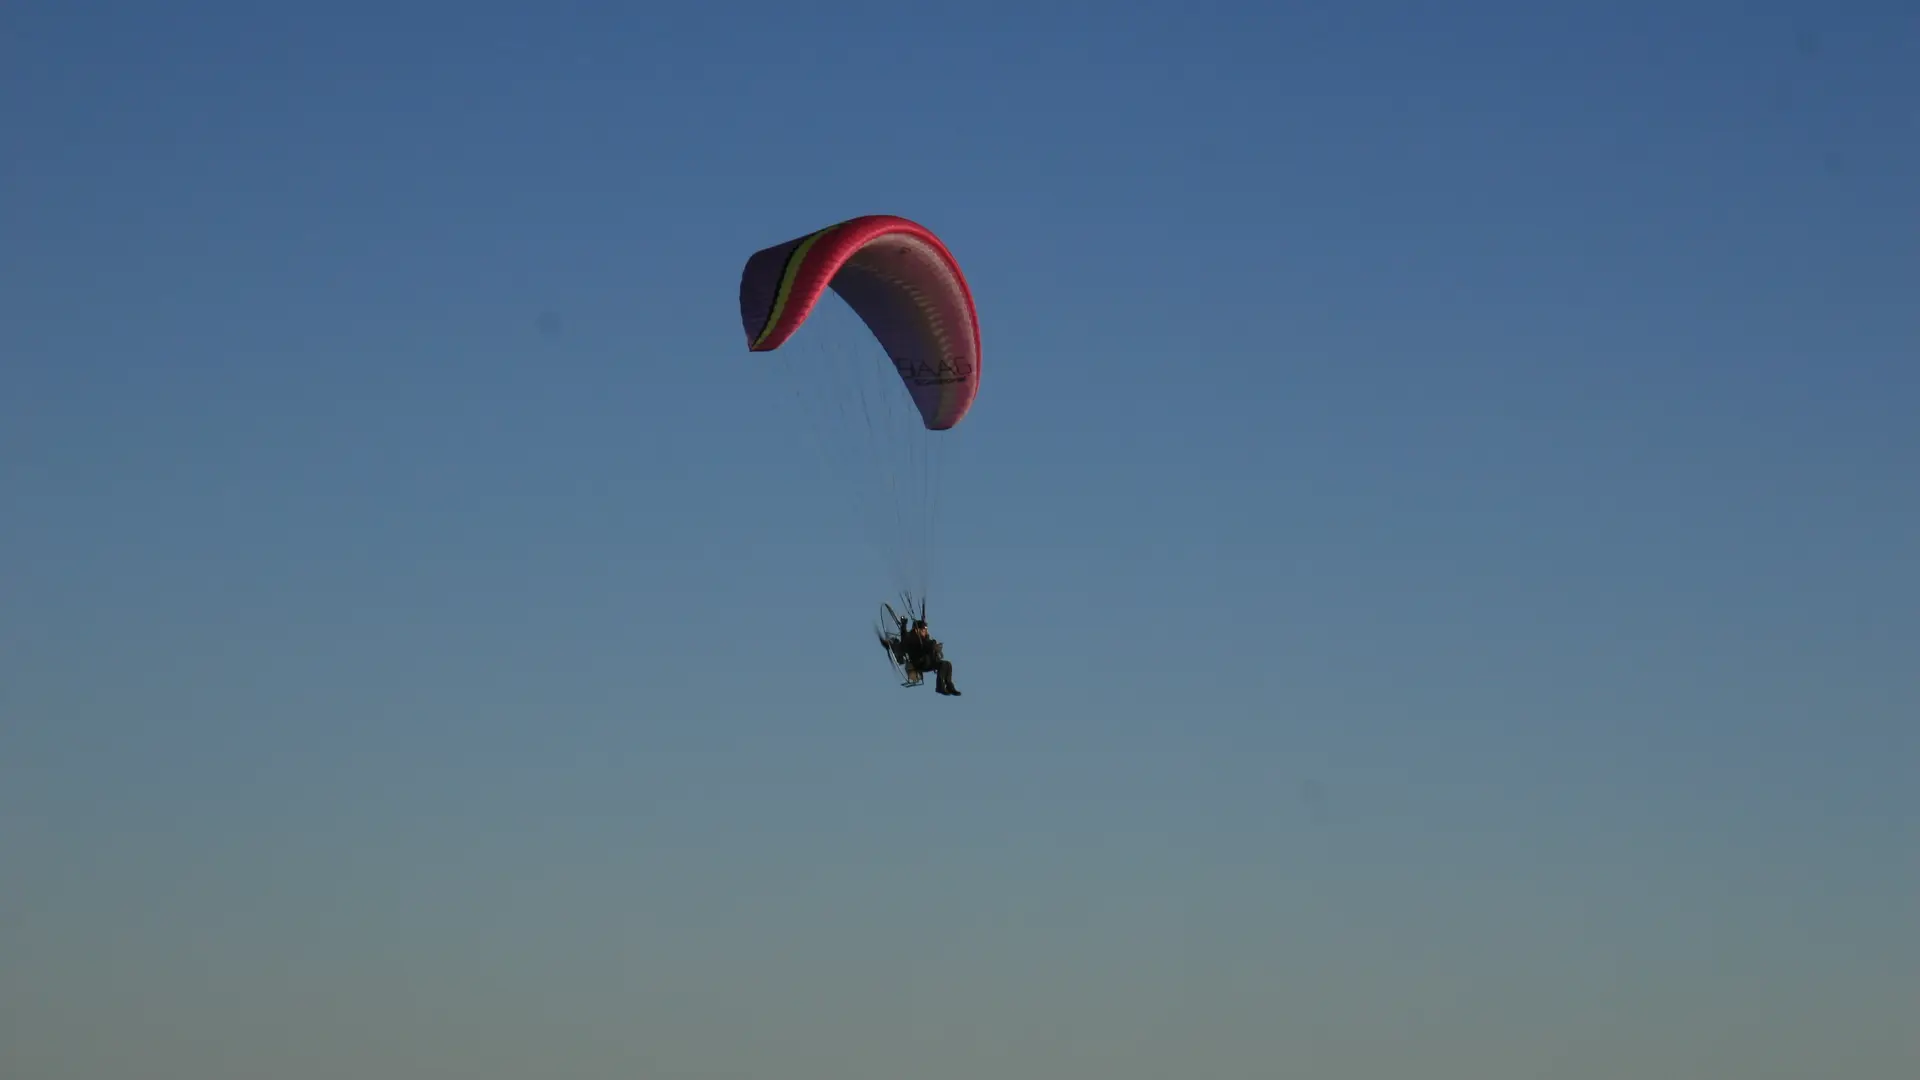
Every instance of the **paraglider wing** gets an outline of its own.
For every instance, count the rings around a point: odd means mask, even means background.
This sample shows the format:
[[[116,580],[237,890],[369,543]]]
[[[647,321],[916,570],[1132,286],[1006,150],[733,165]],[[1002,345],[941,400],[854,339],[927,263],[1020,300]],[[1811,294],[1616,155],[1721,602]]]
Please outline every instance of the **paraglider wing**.
[[[753,254],[744,268],[740,284],[740,314],[751,351],[777,350],[801,327],[826,289],[831,287],[863,321],[890,358],[927,427],[939,432],[956,426],[971,408],[979,387],[981,360],[979,324],[972,295],[956,260],[936,235],[913,221],[890,215],[871,215],[855,218]]]

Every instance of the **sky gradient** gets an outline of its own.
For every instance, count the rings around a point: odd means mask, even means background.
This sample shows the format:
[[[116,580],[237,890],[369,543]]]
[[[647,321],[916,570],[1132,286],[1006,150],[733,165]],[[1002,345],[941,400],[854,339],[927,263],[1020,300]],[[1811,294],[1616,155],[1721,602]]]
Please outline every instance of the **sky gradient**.
[[[1920,1074],[1920,363],[1920,18],[1912,4],[1346,4],[1335,14],[1252,4],[719,5],[654,16],[612,5],[161,5],[15,3],[0,11],[0,1073],[10,1080],[1098,1078],[1883,1080]],[[979,298],[985,361],[980,399],[946,449],[935,619],[965,698],[897,687],[866,633],[886,575],[780,380],[744,349],[734,289],[749,253],[848,216],[880,211],[925,222],[954,250]]]

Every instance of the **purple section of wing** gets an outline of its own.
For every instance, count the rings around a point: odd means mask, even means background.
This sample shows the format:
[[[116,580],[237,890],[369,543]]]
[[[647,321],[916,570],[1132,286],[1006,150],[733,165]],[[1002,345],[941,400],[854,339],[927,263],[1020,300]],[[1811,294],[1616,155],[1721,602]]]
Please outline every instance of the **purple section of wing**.
[[[739,299],[744,328],[750,342],[762,332],[771,314],[784,269],[791,254],[804,241],[803,237],[755,253],[749,260],[742,273]]]
[[[964,293],[941,257],[925,243],[909,235],[879,237],[857,252],[832,279],[831,287],[861,316],[890,358],[929,428],[942,431],[958,423],[977,391],[978,350]]]

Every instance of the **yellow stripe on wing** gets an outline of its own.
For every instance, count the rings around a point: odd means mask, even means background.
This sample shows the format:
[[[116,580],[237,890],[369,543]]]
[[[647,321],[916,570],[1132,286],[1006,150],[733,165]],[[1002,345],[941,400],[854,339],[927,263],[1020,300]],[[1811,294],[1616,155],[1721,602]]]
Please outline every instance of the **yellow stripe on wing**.
[[[798,274],[805,262],[807,255],[818,240],[838,226],[829,226],[805,237],[790,255],[783,269],[771,311],[762,330],[752,343],[752,348],[757,348],[766,341],[780,321]]]

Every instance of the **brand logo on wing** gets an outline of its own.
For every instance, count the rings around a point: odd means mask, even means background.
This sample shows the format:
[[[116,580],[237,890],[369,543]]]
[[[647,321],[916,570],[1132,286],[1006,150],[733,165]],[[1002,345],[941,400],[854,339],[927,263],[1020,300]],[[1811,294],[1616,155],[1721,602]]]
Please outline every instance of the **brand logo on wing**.
[[[967,360],[957,358],[940,358],[930,361],[911,359],[895,359],[894,364],[902,379],[914,386],[934,386],[963,382],[972,376],[972,366]]]

